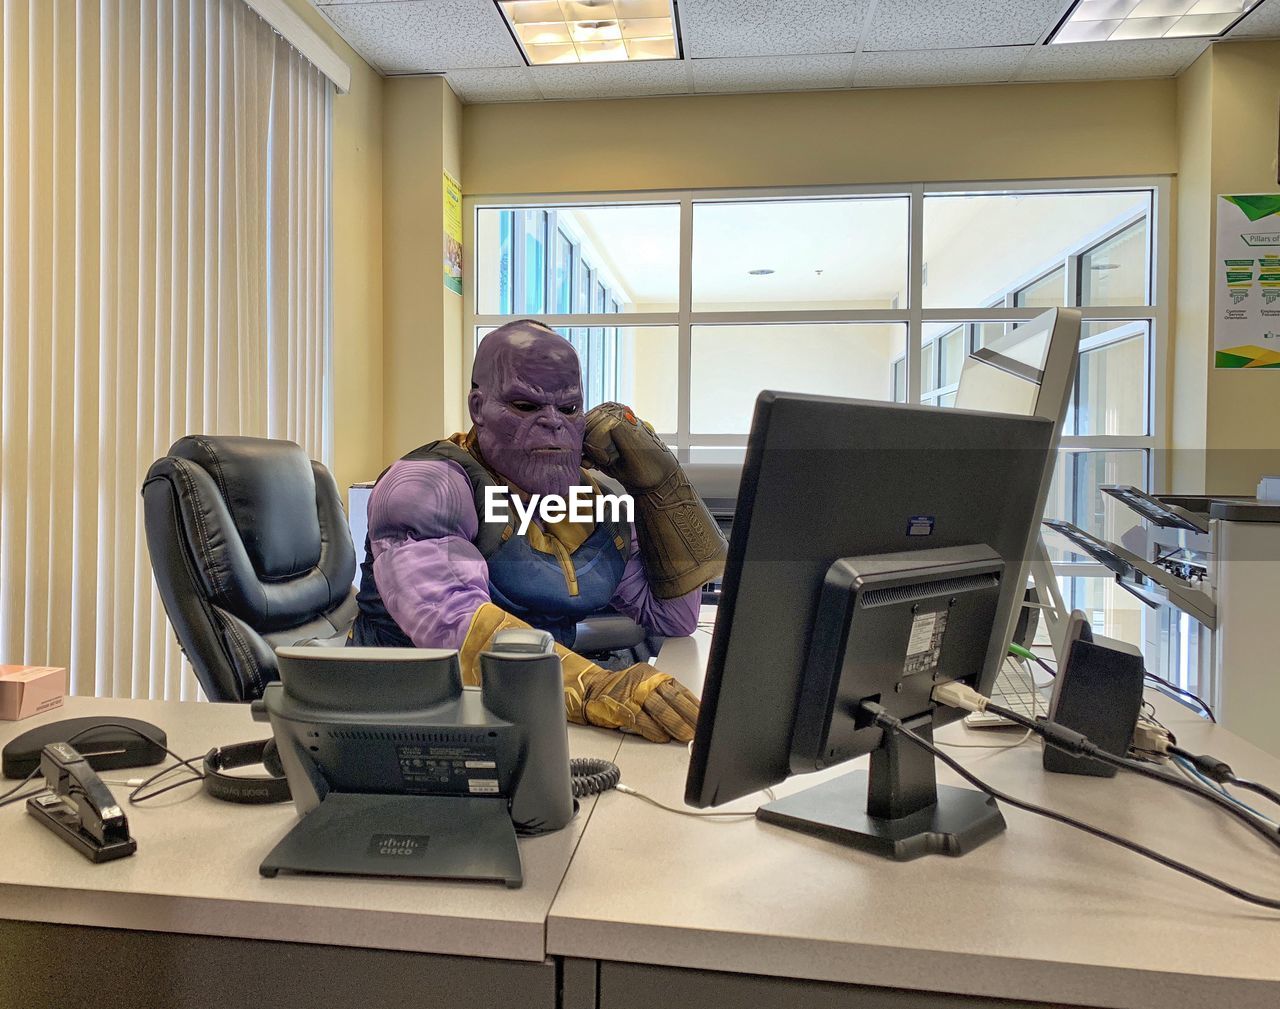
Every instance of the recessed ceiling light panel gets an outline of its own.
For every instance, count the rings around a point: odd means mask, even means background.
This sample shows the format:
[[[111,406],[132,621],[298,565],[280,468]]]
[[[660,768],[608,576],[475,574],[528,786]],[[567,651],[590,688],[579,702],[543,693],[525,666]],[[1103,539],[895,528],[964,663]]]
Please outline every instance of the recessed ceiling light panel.
[[[668,60],[680,59],[679,35],[673,0],[495,0],[526,60],[531,65]]]
[[[1047,41],[1052,44],[1168,38],[1221,37],[1263,0],[1076,0],[1075,5]]]

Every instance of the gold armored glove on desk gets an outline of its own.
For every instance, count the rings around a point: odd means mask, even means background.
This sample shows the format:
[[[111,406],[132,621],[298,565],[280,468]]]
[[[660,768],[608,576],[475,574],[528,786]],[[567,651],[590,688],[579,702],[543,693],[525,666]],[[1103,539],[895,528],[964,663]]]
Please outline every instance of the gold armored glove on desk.
[[[687,742],[693,738],[699,712],[699,703],[690,691],[672,677],[645,663],[638,663],[620,671],[608,670],[558,644],[554,648],[562,663],[566,713],[568,720],[575,723],[622,730],[658,743]],[[491,643],[498,631],[509,628],[527,628],[531,626],[491,603],[486,603],[477,610],[459,654],[464,684],[474,686],[480,683],[479,656]]]

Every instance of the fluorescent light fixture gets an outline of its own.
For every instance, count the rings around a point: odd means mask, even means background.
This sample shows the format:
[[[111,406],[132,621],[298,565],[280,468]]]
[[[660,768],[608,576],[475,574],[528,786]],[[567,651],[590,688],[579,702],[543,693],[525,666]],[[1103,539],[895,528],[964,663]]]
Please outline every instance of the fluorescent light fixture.
[[[495,0],[529,65],[667,60],[680,59],[679,37],[673,0]]]
[[[1049,38],[1051,44],[1168,38],[1221,37],[1263,0],[1076,0],[1075,5]]]

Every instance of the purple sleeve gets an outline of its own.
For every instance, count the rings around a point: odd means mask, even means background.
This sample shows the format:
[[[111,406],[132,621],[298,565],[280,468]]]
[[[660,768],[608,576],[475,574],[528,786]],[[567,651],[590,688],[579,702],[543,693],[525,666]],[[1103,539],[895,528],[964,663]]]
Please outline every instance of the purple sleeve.
[[[648,582],[639,552],[638,542],[633,528],[631,539],[631,553],[610,603],[614,609],[630,617],[652,633],[670,637],[689,636],[696,630],[701,598],[701,589],[697,588],[682,596],[670,599],[660,599],[654,596]]]
[[[458,464],[442,460],[396,462],[378,482],[369,501],[369,532],[375,578],[384,606],[417,647],[460,648],[474,615],[481,605],[489,601],[487,564],[472,541],[479,526],[470,483]]]

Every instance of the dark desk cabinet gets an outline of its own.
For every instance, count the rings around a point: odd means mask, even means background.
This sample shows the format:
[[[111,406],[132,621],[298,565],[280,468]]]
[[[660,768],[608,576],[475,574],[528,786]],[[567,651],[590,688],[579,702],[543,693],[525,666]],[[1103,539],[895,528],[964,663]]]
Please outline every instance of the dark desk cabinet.
[[[534,963],[369,949],[0,920],[0,1009],[473,1009],[556,1009],[558,967],[551,961]]]

